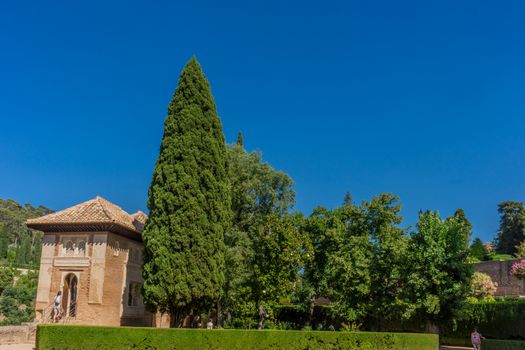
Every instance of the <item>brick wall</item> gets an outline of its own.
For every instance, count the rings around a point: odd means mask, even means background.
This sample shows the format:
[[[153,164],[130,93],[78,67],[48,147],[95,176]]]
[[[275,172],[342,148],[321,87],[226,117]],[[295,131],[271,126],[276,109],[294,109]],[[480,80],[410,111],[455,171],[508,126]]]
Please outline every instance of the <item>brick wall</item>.
[[[484,273],[490,276],[493,282],[496,282],[498,286],[495,295],[498,296],[525,296],[525,280],[520,280],[514,277],[510,272],[512,264],[513,264],[519,260],[509,260],[505,261],[489,261],[477,263],[474,265],[475,271]]]

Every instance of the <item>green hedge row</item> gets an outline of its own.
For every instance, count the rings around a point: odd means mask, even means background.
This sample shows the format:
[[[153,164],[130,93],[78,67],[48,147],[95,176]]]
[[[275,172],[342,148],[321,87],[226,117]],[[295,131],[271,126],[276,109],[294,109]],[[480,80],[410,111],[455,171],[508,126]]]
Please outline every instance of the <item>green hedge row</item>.
[[[249,350],[268,349],[312,350],[316,349],[381,350],[437,350],[439,341],[436,335],[424,334],[349,332],[289,331],[268,330],[264,331],[250,330],[218,330],[184,329],[166,329],[119,327],[104,327],[53,325],[39,325],[37,329],[37,349],[72,350],[81,349],[85,350],[98,349],[142,349],[203,350],[207,349],[222,350],[251,349]]]
[[[525,340],[525,300],[515,299],[510,299],[493,302],[489,302],[471,303],[465,308],[454,323],[443,329],[443,335],[447,337],[460,338],[468,338],[474,326],[476,326],[481,334],[487,338],[502,339]]]
[[[487,339],[482,341],[482,350],[525,350],[525,341],[509,340],[501,340]],[[459,346],[471,347],[470,338],[453,338],[443,337],[442,340],[442,344],[446,345]]]

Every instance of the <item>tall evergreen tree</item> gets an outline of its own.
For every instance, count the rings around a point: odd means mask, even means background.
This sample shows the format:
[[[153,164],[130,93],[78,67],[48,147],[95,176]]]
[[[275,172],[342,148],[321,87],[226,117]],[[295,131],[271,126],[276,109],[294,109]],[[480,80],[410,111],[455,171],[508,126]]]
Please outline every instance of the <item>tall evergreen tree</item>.
[[[179,327],[181,319],[192,311],[198,312],[209,309],[220,298],[224,282],[224,234],[228,230],[231,219],[231,199],[225,140],[209,84],[197,60],[193,57],[185,66],[179,79],[179,84],[169,105],[160,152],[157,159],[149,191],[148,206],[150,214],[143,236],[145,245],[144,280],[144,300],[150,309],[170,312],[173,326]]]
[[[238,146],[243,147],[243,136],[241,132],[239,131],[237,135],[237,143],[236,143]]]
[[[497,238],[497,247],[496,249],[498,253],[507,254],[514,254],[516,251],[518,245],[525,240],[525,208],[522,202],[506,201],[498,204],[498,211],[500,215],[500,226]]]
[[[473,242],[470,247],[470,256],[481,261],[485,261],[490,259],[489,254],[489,253],[480,238],[476,238]]]

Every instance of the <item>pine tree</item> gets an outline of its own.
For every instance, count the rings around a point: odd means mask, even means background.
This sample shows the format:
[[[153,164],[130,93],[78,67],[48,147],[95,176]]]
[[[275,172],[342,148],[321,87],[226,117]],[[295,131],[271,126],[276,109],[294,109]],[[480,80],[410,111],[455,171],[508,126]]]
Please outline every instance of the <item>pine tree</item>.
[[[237,143],[236,143],[238,146],[243,147],[243,136],[241,132],[239,131],[237,135]]]
[[[344,199],[344,205],[347,206],[351,206],[353,203],[353,199],[350,193],[351,192],[346,192]]]
[[[516,246],[525,240],[525,209],[524,204],[520,202],[507,201],[499,204],[498,207],[498,211],[500,214],[500,226],[497,239],[497,252],[503,254],[514,254],[516,251]]]
[[[476,238],[470,247],[470,256],[477,259],[481,261],[485,261],[490,259],[489,254],[489,253],[480,238]]]
[[[179,79],[179,84],[170,103],[164,129],[164,134],[149,190],[148,206],[150,215],[143,234],[145,246],[144,281],[143,293],[146,305],[151,309],[170,313],[173,326],[180,326],[180,320],[191,311],[197,312],[208,309],[219,300],[224,282],[224,234],[231,222],[231,202],[225,140],[209,84],[197,60],[193,57],[185,66]]]

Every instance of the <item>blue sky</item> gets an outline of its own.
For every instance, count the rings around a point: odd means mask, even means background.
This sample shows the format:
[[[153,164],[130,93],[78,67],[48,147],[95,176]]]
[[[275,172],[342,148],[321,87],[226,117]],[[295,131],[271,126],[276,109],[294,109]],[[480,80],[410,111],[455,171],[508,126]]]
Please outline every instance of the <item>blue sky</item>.
[[[525,200],[524,163],[525,99],[525,4],[521,1],[352,1],[332,2],[242,1],[238,2],[156,1],[11,1],[0,4],[0,197],[60,209],[91,198],[98,194],[131,211],[146,209],[147,190],[161,139],[166,110],[184,63],[195,53],[209,78],[227,140],[232,143],[241,129],[248,150],[259,149],[268,162],[291,175],[296,182],[297,208],[307,214],[317,205],[332,207],[339,205],[348,190],[358,202],[384,191],[400,195],[406,225],[414,225],[419,209],[439,210],[445,217],[461,206],[473,223],[476,236],[491,240],[498,227],[497,204],[504,200]]]

